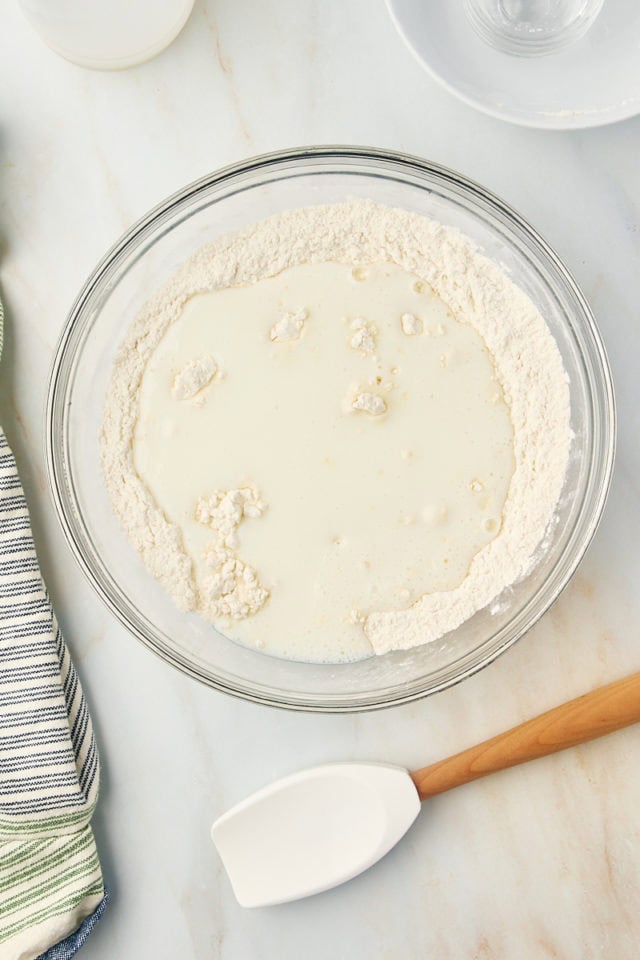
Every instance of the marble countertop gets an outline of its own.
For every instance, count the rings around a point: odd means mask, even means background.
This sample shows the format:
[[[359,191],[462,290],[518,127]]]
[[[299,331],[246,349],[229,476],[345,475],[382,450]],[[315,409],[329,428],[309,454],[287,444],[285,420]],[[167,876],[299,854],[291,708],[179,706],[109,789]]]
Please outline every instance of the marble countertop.
[[[20,462],[45,579],[89,697],[103,756],[103,790],[94,824],[113,903],[83,951],[87,960],[163,958],[292,960],[430,958],[437,960],[636,960],[640,941],[640,821],[639,728],[482,780],[429,803],[411,832],[379,866],[340,889],[288,906],[246,912],[236,904],[207,834],[212,820],[225,808],[273,778],[322,761],[361,758],[421,766],[591,688],[640,668],[640,406],[637,399],[640,185],[640,117],[611,127],[567,133],[526,130],[483,116],[453,98],[424,74],[396,36],[382,1],[212,0],[199,3],[178,41],[152,63],[120,73],[87,72],[56,57],[30,30],[14,3],[3,5],[3,52],[0,61],[0,270],[8,321],[0,387],[0,417]],[[95,262],[126,227],[167,194],[219,166],[270,149],[322,142],[367,144],[407,150],[453,167],[506,198],[550,241],[574,273],[594,308],[612,360],[620,418],[617,470],[605,517],[578,575],[544,620],[496,663],[452,690],[418,703],[380,713],[330,717],[284,713],[225,698],[169,668],[130,637],[96,598],[68,551],[52,508],[43,462],[43,411],[50,358],[72,299]]]

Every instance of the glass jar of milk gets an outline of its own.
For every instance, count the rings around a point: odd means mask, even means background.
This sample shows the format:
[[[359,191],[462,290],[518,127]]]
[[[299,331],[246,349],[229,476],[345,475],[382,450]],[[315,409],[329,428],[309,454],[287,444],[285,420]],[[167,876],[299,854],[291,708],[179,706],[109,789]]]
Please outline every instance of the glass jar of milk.
[[[146,61],[159,53],[173,41],[185,24],[193,7],[194,0],[18,0],[27,19],[50,48],[65,58],[82,66],[97,69],[121,69]]]

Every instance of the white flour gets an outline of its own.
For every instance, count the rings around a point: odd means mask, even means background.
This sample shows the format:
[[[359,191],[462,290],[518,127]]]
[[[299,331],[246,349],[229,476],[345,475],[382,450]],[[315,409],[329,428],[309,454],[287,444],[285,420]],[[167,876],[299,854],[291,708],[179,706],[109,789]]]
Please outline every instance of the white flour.
[[[246,519],[258,519],[267,507],[255,488],[247,487],[226,491],[216,491],[207,498],[201,498],[196,507],[195,515],[198,522],[210,528],[214,534],[214,543],[206,552],[206,558],[210,573],[204,582],[201,592],[200,601],[203,611],[213,620],[223,617],[239,619],[255,614],[265,603],[269,594],[260,582],[256,571],[236,554],[236,549],[239,545],[237,533],[240,524]]]
[[[305,309],[294,313],[288,313],[273,325],[270,332],[270,340],[277,342],[282,342],[300,339],[307,316]]]
[[[217,372],[218,366],[216,361],[210,356],[204,356],[191,361],[176,375],[172,388],[172,396],[177,400],[185,400],[194,398],[209,384]]]
[[[293,210],[214,242],[193,256],[138,314],[118,354],[105,410],[102,438],[103,471],[113,504],[126,532],[152,574],[162,582],[183,610],[204,609],[227,594],[240,616],[245,603],[258,610],[266,598],[253,572],[229,567],[234,548],[225,545],[231,556],[212,557],[211,596],[200,596],[195,585],[190,558],[183,548],[180,528],[167,521],[133,467],[132,439],[138,411],[138,393],[147,362],[169,326],[179,317],[186,300],[197,293],[254,282],[301,263],[341,262],[358,268],[380,261],[393,262],[431,286],[459,321],[470,325],[482,336],[492,356],[513,424],[515,465],[498,535],[475,555],[464,581],[454,590],[426,595],[406,610],[371,612],[361,625],[376,654],[435,640],[490,604],[503,589],[524,575],[553,515],[565,475],[570,437],[568,386],[559,351],[542,317],[524,294],[460,232],[410,213],[365,202]],[[374,416],[384,412],[384,398],[362,393],[355,408]],[[299,336],[305,317],[289,317],[273,338]],[[411,336],[418,332],[413,317],[402,317],[402,329]]]
[[[373,416],[379,416],[386,412],[387,406],[384,398],[376,394],[368,392],[359,392],[352,402],[352,410],[365,412]]]
[[[415,336],[423,333],[423,323],[421,319],[414,316],[413,314],[406,313],[401,316],[401,325],[403,333],[408,336]]]
[[[353,333],[349,341],[350,346],[355,350],[359,351],[364,355],[374,355],[376,348],[376,331],[373,325],[360,318],[356,318],[351,324],[351,329]]]

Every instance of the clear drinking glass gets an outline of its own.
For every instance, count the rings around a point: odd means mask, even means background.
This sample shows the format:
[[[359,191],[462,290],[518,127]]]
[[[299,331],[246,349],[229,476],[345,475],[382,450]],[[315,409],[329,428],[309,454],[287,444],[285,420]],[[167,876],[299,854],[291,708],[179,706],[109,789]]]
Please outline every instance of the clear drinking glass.
[[[464,0],[466,14],[479,36],[486,42],[500,51],[519,56],[535,56],[549,54],[564,48],[584,35],[593,23],[602,8],[604,0]]]

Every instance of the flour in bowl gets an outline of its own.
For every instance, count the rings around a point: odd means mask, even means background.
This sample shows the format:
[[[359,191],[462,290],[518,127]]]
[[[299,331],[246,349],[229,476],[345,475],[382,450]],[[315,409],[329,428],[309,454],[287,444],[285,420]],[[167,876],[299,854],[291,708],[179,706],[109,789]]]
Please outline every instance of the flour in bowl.
[[[488,605],[509,585],[525,574],[553,516],[563,484],[570,440],[568,386],[558,348],[544,321],[529,299],[460,232],[413,214],[361,201],[293,210],[216,241],[194,255],[136,317],[117,357],[105,410],[102,438],[103,469],[113,505],[133,545],[183,610],[200,612],[230,637],[273,654],[297,659],[338,661],[407,648],[439,638]]]

